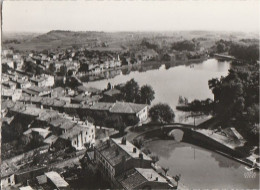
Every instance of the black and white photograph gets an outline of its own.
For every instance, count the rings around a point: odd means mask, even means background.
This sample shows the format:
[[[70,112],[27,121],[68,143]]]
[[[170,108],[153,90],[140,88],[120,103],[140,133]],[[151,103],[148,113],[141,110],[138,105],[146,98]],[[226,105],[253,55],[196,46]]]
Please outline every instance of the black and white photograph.
[[[187,190],[260,189],[259,174],[260,165],[259,84],[259,58],[260,0],[65,0],[1,0],[1,6],[1,127],[1,190],[99,190],[104,189],[127,190],[137,190],[170,189]]]

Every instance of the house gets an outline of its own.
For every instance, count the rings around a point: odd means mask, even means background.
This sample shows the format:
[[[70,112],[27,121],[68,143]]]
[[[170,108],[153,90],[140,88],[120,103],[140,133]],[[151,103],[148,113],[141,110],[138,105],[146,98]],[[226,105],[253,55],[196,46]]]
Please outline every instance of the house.
[[[39,87],[50,87],[54,85],[54,77],[50,75],[46,75],[45,74],[38,76],[34,76],[30,78],[30,81],[35,85]]]
[[[3,99],[7,99],[11,100],[15,102],[15,101],[19,100],[22,94],[22,90],[20,89],[14,89],[16,90],[10,89],[5,89],[3,88],[1,92],[2,97]]]
[[[71,103],[81,103],[91,105],[93,105],[98,102],[101,98],[102,97],[98,95],[88,96],[83,93],[81,94],[80,94],[76,96],[73,98],[71,98]]]
[[[16,181],[15,183],[15,168],[13,168],[11,164],[10,166],[7,162],[3,161],[1,163],[1,189],[6,189],[8,187],[15,185]]]
[[[51,97],[60,97],[65,96],[65,89],[62,87],[57,87],[51,90]]]
[[[28,130],[23,133],[23,138],[22,138],[25,143],[29,143],[32,139],[38,140],[38,142],[42,142],[48,137],[51,135],[51,131],[48,130],[50,129],[36,128],[29,128]]]
[[[26,89],[22,89],[23,92],[31,96],[49,96],[51,93],[51,89],[47,87],[40,87],[36,86],[32,86]]]
[[[5,87],[9,89],[15,90],[17,86],[17,84],[15,82],[11,81],[5,81],[7,82],[2,82],[2,87]]]
[[[116,179],[119,185],[119,189],[131,190],[134,189],[169,189],[173,186],[170,186],[165,177],[162,176],[157,173],[154,169],[150,168],[134,168],[119,175]]]
[[[59,137],[62,141],[63,140],[65,145],[70,145],[76,149],[76,150],[80,150],[85,149],[85,144],[89,144],[93,145],[95,142],[95,128],[93,124],[87,123],[89,124],[78,124],[73,127]]]
[[[138,121],[142,122],[146,120],[147,120],[148,116],[148,105],[144,104],[138,104],[127,102],[119,102],[117,101],[109,111],[113,114],[124,115],[131,115],[135,116],[140,120]]]
[[[17,79],[15,82],[17,83],[17,87],[23,89],[30,88],[31,87],[31,83],[28,81],[20,79]]]
[[[33,190],[33,188],[32,187],[28,185],[29,186],[24,186],[19,188],[19,190]]]
[[[95,158],[97,165],[102,177],[107,181],[110,182],[112,188],[120,189],[120,187],[117,180],[117,176],[119,176],[126,171],[136,168],[151,168],[152,159],[143,153],[131,143],[125,140],[125,138],[119,139],[113,139],[111,138],[95,147]]]
[[[79,92],[77,93],[84,93],[84,94],[89,96],[92,95],[98,94],[102,91],[96,88],[91,87],[87,87],[82,85],[80,86],[79,86],[75,89]]]
[[[47,184],[48,184],[54,188],[52,189],[65,190],[70,189],[69,186],[69,185],[57,172],[51,171],[49,172],[48,172],[44,174],[47,178]]]

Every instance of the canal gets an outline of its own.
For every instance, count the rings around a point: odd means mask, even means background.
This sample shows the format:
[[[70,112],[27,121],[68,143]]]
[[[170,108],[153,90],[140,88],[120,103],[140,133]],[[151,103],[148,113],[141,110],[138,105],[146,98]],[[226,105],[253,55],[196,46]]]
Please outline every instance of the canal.
[[[257,172],[255,176],[251,178],[246,178],[245,175],[247,171],[244,165],[230,159],[212,151],[201,148],[197,146],[182,142],[177,142],[173,140],[156,140],[145,143],[145,148],[147,148],[152,152],[156,154],[159,158],[158,165],[169,168],[168,175],[175,176],[181,174],[181,178],[180,182],[192,189],[259,189],[259,173]]]
[[[176,115],[175,120],[176,122],[189,123],[193,122],[192,118],[187,118],[185,113],[177,111],[175,108],[178,103],[179,96],[187,97],[189,101],[196,99],[202,100],[203,99],[209,98],[213,99],[213,95],[211,91],[208,86],[208,80],[214,78],[219,78],[222,76],[226,76],[230,67],[229,62],[220,62],[215,59],[209,59],[199,63],[191,63],[184,65],[174,65],[170,66],[160,65],[143,65],[139,68],[134,71],[129,71],[122,70],[122,72],[118,72],[117,71],[118,75],[105,74],[106,78],[101,80],[90,82],[85,82],[84,85],[98,88],[103,89],[107,87],[108,82],[114,85],[126,82],[133,78],[137,81],[140,86],[147,84],[152,86],[155,92],[155,98],[152,104],[160,102],[169,104],[174,110]]]

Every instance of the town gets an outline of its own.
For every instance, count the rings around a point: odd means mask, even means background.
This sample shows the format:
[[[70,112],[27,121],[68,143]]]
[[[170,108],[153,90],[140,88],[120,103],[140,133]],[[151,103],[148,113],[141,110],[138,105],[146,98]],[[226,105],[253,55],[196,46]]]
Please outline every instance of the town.
[[[3,5],[3,25],[1,58],[1,189],[8,190],[123,189],[127,190],[142,189],[258,189],[260,184],[258,180],[260,167],[259,136],[259,33],[254,31],[238,32],[218,26],[218,22],[222,24],[222,15],[240,15],[241,10],[232,3],[228,2],[234,8],[227,11],[210,3],[205,7],[220,18],[205,15],[203,7],[191,5],[188,22],[186,8],[179,13],[174,5],[180,5],[180,2],[154,3],[154,11],[147,4],[140,15],[139,8],[129,2],[129,8],[111,1],[116,6],[112,9],[103,5],[107,2],[85,2],[74,7],[61,4],[52,7],[40,1],[29,9],[21,8],[13,12],[5,7],[14,6],[6,1]],[[192,22],[207,26],[203,30]],[[231,18],[233,27],[237,26],[236,19]],[[248,7],[255,7],[256,2],[248,3]],[[216,30],[210,30],[213,22]],[[164,24],[159,21],[163,15]],[[245,20],[255,20],[246,16]],[[239,26],[245,21],[240,19]],[[138,28],[130,30],[132,25]],[[176,24],[175,19],[182,21]],[[205,21],[206,16],[211,22]],[[42,12],[42,6],[47,13]],[[141,6],[142,2],[135,2]],[[172,10],[167,5],[172,5]],[[252,13],[257,12],[252,8]]]

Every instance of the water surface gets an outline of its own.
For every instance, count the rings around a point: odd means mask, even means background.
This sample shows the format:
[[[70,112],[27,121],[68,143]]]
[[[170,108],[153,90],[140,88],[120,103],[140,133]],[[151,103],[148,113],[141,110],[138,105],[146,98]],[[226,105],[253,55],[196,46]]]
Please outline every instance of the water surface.
[[[175,121],[179,122],[183,122],[185,114],[182,112],[178,112],[174,109],[178,103],[179,96],[183,96],[189,99],[190,101],[196,99],[202,100],[203,99],[209,98],[213,99],[213,95],[211,91],[208,86],[208,80],[214,78],[219,78],[228,74],[228,70],[230,66],[229,62],[220,62],[215,59],[208,59],[208,60],[198,63],[175,66],[169,68],[164,65],[146,66],[148,65],[142,66],[136,71],[127,71],[121,72],[119,71],[117,76],[113,75],[112,74],[113,78],[109,78],[110,77],[109,73],[104,75],[108,78],[92,82],[84,83],[84,85],[98,88],[103,89],[107,87],[108,82],[114,85],[126,82],[133,78],[137,81],[140,86],[147,84],[151,85],[155,92],[155,98],[152,104],[160,102],[169,104],[175,111],[176,115]]]
[[[208,188],[211,189],[215,188],[220,189],[259,189],[259,173],[256,173],[255,178],[245,178],[244,174],[247,172],[244,165],[232,160],[217,153],[201,148],[197,146],[186,143],[179,143],[172,140],[158,140],[149,142],[144,146],[152,151],[150,152],[156,153],[159,157],[158,165],[165,167],[169,167],[169,175],[173,176],[181,174],[181,182],[189,188],[204,189]]]

